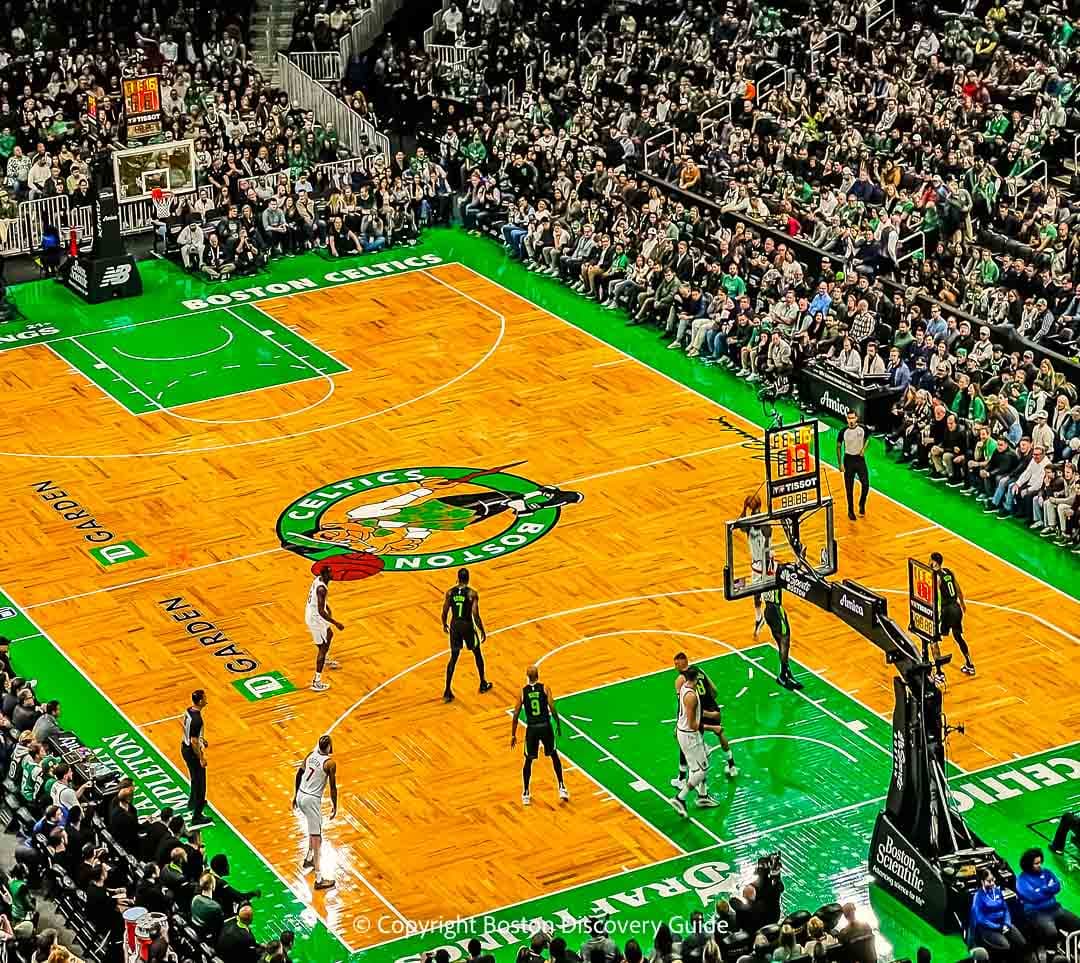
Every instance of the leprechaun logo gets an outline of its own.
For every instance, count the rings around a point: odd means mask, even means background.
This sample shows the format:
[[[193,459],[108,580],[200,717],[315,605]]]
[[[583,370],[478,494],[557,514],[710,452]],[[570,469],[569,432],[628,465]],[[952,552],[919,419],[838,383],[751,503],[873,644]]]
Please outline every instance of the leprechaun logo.
[[[538,540],[557,524],[562,507],[583,501],[582,493],[541,485],[506,470],[524,463],[518,462],[489,469],[454,467],[420,467],[389,470],[344,479],[323,486],[299,498],[284,510],[276,526],[282,546],[312,561],[313,573],[329,565],[335,580],[362,579],[381,572],[429,571],[478,563],[516,551]]]

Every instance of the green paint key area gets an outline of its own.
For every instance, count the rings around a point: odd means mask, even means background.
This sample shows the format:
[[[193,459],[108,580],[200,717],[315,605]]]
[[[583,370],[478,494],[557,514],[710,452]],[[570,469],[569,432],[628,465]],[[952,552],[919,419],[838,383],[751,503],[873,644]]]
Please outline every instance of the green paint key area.
[[[731,743],[740,775],[732,780],[725,775],[726,760],[714,733],[705,735],[710,756],[709,791],[719,805],[706,809],[690,804],[690,819],[682,819],[669,805],[679,761],[674,731],[677,702],[673,669],[561,698],[557,703],[563,722],[562,750],[590,777],[683,849],[692,850],[750,833],[764,833],[786,824],[819,819],[837,810],[876,809],[888,786],[891,771],[890,732],[887,723],[829,684],[796,666],[804,690],[792,694],[775,682],[776,656],[771,646],[760,646],[698,662],[715,685],[727,736]],[[544,784],[540,768],[538,789]]]
[[[80,335],[52,342],[52,349],[133,415],[139,415],[315,379],[322,380],[350,369],[308,341],[261,312],[243,307],[215,309],[189,315]]]

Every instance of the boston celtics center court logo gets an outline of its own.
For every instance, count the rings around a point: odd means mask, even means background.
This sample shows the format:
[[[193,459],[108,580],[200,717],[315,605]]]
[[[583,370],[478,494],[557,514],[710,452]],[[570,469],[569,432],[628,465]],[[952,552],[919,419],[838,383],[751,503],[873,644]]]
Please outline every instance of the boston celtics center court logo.
[[[348,478],[322,486],[293,502],[279,517],[276,529],[284,547],[312,561],[313,573],[328,566],[336,580],[363,579],[379,572],[429,571],[474,564],[518,551],[547,534],[558,522],[562,507],[582,502],[583,494],[539,484],[506,471],[523,462],[486,469],[454,467],[425,467],[396,469]]]

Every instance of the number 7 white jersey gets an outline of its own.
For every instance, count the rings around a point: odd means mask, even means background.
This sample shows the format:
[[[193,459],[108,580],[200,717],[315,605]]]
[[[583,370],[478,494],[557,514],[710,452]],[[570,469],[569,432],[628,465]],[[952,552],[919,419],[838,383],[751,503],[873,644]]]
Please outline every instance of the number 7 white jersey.
[[[303,772],[298,791],[317,797],[321,797],[328,779],[325,766],[330,757],[321,753],[317,748],[309,754],[304,763]]]

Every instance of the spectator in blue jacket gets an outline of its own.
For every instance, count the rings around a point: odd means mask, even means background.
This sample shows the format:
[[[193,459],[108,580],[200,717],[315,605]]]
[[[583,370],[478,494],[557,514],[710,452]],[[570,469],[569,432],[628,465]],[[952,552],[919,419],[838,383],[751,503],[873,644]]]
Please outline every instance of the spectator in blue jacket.
[[[1060,942],[1059,932],[1072,932],[1080,929],[1080,917],[1061,906],[1056,899],[1061,887],[1057,876],[1043,865],[1044,857],[1041,849],[1033,848],[1024,852],[1020,860],[1021,873],[1017,881],[1017,893],[1032,934],[1043,946],[1054,947]]]
[[[1026,941],[1022,934],[1013,926],[1010,913],[1003,894],[990,868],[983,868],[979,873],[979,886],[973,898],[970,917],[968,939],[970,945],[983,945],[995,955],[1019,958],[1026,949]]]

